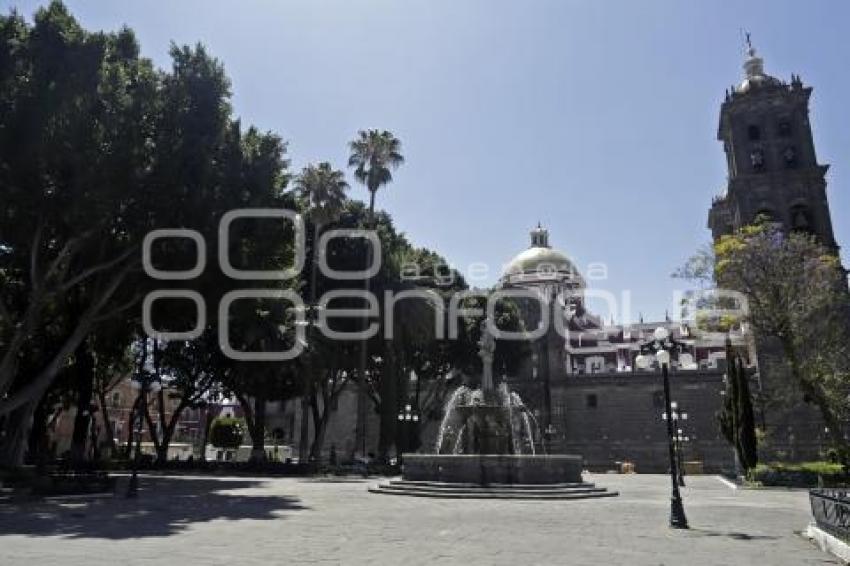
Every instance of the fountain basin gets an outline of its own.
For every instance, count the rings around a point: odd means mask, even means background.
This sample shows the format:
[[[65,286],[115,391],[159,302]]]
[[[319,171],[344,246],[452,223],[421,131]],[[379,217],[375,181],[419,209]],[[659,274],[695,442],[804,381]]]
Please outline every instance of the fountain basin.
[[[479,485],[502,484],[542,485],[553,484],[580,483],[583,460],[579,455],[480,454],[404,454],[403,459],[402,474],[403,480],[473,484]]]

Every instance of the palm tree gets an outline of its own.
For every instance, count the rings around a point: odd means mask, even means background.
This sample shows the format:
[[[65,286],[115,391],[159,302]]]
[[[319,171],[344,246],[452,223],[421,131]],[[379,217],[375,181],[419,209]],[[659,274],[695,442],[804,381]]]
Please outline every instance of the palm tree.
[[[366,187],[370,194],[369,214],[367,220],[368,227],[372,228],[374,224],[374,211],[375,197],[378,190],[392,181],[392,171],[402,164],[405,160],[401,154],[401,143],[390,131],[371,130],[360,130],[356,139],[350,142],[349,167],[354,167],[355,178]],[[364,340],[361,349],[359,363],[359,375],[360,385],[357,398],[357,414],[355,434],[355,453],[358,448],[362,450],[362,456],[366,457],[366,418],[365,375],[368,352],[368,341]],[[370,283],[367,278],[364,284],[365,290],[369,291]],[[371,265],[372,261],[370,248],[367,265]],[[364,318],[364,329],[367,323]]]
[[[346,192],[349,187],[342,171],[334,170],[328,162],[323,162],[316,165],[307,165],[295,181],[296,195],[306,203],[307,215],[313,226],[312,260],[309,305],[315,305],[317,294],[317,265],[319,254],[318,242],[322,228],[338,218],[347,199]],[[299,462],[304,462],[307,457],[309,435],[308,428],[309,395],[311,390],[314,366],[311,353],[308,357],[301,403],[301,423],[299,453]],[[312,345],[313,341],[308,335],[308,343]]]
[[[345,179],[342,171],[332,169],[331,164],[327,162],[323,162],[316,165],[309,165],[305,167],[295,181],[295,190],[298,197],[304,200],[308,208],[307,214],[316,229],[336,220],[341,212],[347,199],[346,192],[349,186]]]
[[[380,188],[392,181],[392,171],[405,162],[400,152],[402,143],[390,131],[373,129],[367,131],[362,130],[358,132],[358,137],[349,144],[351,153],[349,159],[349,167],[354,167],[355,178],[367,188],[370,194],[369,219],[370,226],[374,220],[374,211],[375,195]]]

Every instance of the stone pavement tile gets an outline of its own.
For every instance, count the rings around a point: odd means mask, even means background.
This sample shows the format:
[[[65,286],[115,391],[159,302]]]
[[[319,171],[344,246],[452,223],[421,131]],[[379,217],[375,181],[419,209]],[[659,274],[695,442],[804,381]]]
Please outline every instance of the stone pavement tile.
[[[60,564],[70,566],[176,564],[181,566],[228,564],[383,564],[407,566],[443,564],[480,565],[606,565],[610,564],[695,566],[710,565],[805,565],[838,563],[797,534],[809,521],[808,498],[804,491],[735,491],[711,476],[691,477],[683,493],[691,531],[671,531],[667,526],[669,507],[669,478],[650,475],[596,475],[587,479],[622,494],[616,498],[574,501],[448,500],[368,494],[369,481],[321,481],[300,479],[143,477],[143,490],[138,501],[112,500],[70,505],[43,504],[0,508],[0,562],[3,566]]]

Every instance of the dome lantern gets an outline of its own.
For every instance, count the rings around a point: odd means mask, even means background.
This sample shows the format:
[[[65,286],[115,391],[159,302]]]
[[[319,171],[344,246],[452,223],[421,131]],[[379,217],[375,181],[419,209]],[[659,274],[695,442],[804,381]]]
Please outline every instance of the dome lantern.
[[[539,222],[538,223],[537,227],[533,229],[530,233],[531,239],[531,247],[536,247],[549,248],[548,237],[549,235],[547,230],[543,228]]]

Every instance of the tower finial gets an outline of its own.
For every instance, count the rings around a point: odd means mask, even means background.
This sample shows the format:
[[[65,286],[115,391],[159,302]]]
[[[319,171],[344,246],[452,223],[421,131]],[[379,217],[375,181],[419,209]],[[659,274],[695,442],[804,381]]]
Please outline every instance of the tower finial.
[[[756,50],[753,46],[751,38],[751,32],[743,28],[739,28],[744,45],[744,49],[745,53],[751,57],[755,55]]]
[[[745,71],[746,77],[750,78],[764,75],[763,59],[757,55],[757,52],[752,43],[751,37],[751,33],[742,29],[741,31],[744,37],[746,48],[746,55],[747,57],[743,65]]]

